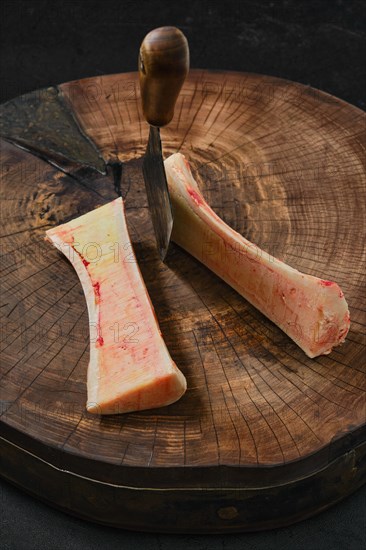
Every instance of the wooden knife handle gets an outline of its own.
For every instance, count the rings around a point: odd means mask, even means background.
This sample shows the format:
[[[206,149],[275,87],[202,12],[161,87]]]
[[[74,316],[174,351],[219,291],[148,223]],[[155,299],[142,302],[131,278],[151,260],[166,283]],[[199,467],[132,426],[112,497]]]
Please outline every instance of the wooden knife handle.
[[[139,55],[139,74],[143,112],[146,120],[150,125],[161,127],[167,125],[173,118],[175,104],[189,68],[189,51],[187,39],[181,31],[175,27],[161,27],[148,32],[141,45]]]

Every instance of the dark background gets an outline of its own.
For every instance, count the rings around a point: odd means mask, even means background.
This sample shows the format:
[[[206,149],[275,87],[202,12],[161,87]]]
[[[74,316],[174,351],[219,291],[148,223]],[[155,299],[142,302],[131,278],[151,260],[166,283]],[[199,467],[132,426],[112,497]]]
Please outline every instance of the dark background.
[[[2,1],[0,9],[1,21],[0,102],[35,89],[89,76],[135,70],[139,45],[147,32],[157,26],[176,25],[186,34],[190,45],[192,67],[236,70],[268,74],[312,85],[344,99],[362,109],[366,108],[366,9],[362,0],[308,0],[239,1],[224,0],[216,4],[198,0],[194,2],[132,1],[12,1]],[[188,548],[194,550],[284,549],[293,550],[336,550],[340,549],[359,550],[366,547],[366,492],[365,487],[341,503],[313,518],[288,528],[262,533],[214,536],[162,535],[135,533],[102,527],[78,520],[49,508],[0,480],[0,550],[113,549],[179,550]]]
[[[136,70],[139,45],[147,32],[157,26],[173,24],[181,28],[189,40],[192,67],[238,70],[278,76],[311,85],[331,93],[361,108],[366,108],[365,88],[366,84],[365,10],[363,0],[242,0],[211,3],[205,0],[187,1],[126,0],[84,1],[30,1],[6,0],[1,3],[1,79],[0,102],[31,90],[84,77]]]

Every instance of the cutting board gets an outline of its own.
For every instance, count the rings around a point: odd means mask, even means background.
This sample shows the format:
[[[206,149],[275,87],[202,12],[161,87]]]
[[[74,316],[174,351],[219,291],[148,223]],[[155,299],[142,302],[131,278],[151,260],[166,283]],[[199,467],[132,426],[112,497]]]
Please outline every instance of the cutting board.
[[[28,94],[1,105],[2,201],[1,253],[2,259],[0,421],[1,475],[26,491],[67,512],[99,523],[132,529],[169,532],[223,532],[266,529],[289,524],[321,511],[358,488],[365,480],[365,296],[364,291],[365,195],[365,114],[349,104],[310,87],[262,75],[194,70],[186,80],[172,123],[161,131],[165,156],[180,150],[190,161],[194,175],[209,204],[230,226],[264,249],[301,271],[340,283],[350,307],[351,328],[345,343],[327,356],[309,359],[288,337],[233,290],[177,246],[164,265],[158,258],[143,184],[141,162],[149,130],[142,117],[137,76],[134,72],[79,80]],[[170,354],[187,378],[188,392],[177,402],[165,408],[107,417],[93,416],[85,412],[89,342],[86,303],[76,273],[63,255],[44,241],[44,231],[120,196],[125,198],[127,221],[135,252]],[[139,340],[138,327],[127,328],[125,338]],[[129,261],[130,251],[127,247],[123,261]]]

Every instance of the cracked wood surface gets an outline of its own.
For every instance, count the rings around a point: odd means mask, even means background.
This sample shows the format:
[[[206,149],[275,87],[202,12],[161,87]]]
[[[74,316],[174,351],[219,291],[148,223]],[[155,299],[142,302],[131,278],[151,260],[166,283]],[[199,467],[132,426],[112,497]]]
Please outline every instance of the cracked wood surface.
[[[57,140],[51,140],[54,118],[37,118],[37,132],[25,135],[22,125],[29,124],[31,115],[18,117],[12,128],[8,106],[1,144],[2,153],[1,316],[0,427],[4,437],[58,467],[109,482],[144,487],[263,487],[288,482],[323,468],[365,440],[365,297],[364,292],[365,114],[350,105],[314,89],[270,77],[249,74],[191,71],[183,88],[172,123],[161,131],[164,156],[179,150],[186,155],[208,203],[233,228],[264,249],[302,271],[339,282],[350,307],[351,328],[345,343],[327,356],[309,359],[288,337],[234,291],[177,246],[164,265],[159,261],[147,206],[140,162],[147,143],[148,127],[142,116],[136,73],[130,73],[85,79],[58,86],[57,102],[74,113],[64,116],[75,125],[64,125],[65,145],[57,152]],[[43,241],[44,231],[116,198],[120,193],[125,198],[127,222],[135,252],[170,354],[187,378],[188,390],[181,400],[165,408],[113,417],[96,418],[86,413],[86,374],[89,352],[88,320],[82,288],[70,263]],[[128,252],[121,244],[121,260],[128,261]],[[106,175],[101,174],[101,156],[106,166]],[[76,134],[79,146],[70,153]],[[15,99],[11,109],[20,112]],[[30,104],[23,97],[22,110]]]

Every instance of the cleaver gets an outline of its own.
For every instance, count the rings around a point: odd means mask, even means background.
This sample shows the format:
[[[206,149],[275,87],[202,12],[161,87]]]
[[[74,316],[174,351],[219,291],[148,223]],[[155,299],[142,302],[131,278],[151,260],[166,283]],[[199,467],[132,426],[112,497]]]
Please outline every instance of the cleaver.
[[[189,69],[189,51],[187,39],[179,29],[170,26],[155,29],[148,33],[141,44],[138,64],[142,106],[144,118],[150,124],[149,139],[143,162],[143,172],[148,202],[160,257],[163,262],[168,252],[173,223],[173,216],[163,161],[160,134],[160,128],[168,124],[173,118],[175,104]]]

